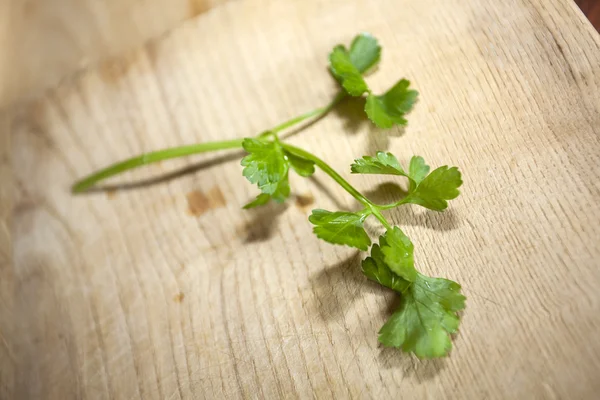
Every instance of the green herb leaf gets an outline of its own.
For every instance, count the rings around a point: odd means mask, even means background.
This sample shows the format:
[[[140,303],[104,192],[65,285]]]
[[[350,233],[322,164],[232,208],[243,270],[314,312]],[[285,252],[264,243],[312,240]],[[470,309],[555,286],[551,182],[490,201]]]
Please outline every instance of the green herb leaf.
[[[287,174],[284,179],[281,180],[277,186],[277,188],[273,194],[271,194],[271,198],[278,203],[282,203],[289,197],[290,193],[290,189],[289,182]]]
[[[451,350],[451,343],[449,335],[457,331],[459,324],[459,319],[456,313],[464,308],[465,297],[460,294],[460,285],[452,281],[440,278],[431,278],[415,272],[413,282],[405,279],[395,273],[390,264],[393,260],[387,257],[385,249],[392,247],[400,253],[404,247],[411,256],[405,258],[412,267],[412,245],[408,239],[397,227],[380,237],[380,244],[372,246],[371,255],[362,262],[363,273],[370,279],[401,294],[401,303],[399,308],[381,329],[379,333],[379,341],[386,346],[402,348],[403,351],[415,353],[420,358],[440,357],[445,355]],[[388,243],[390,239],[394,240],[395,245]]]
[[[410,186],[409,190],[410,192],[414,191],[420,182],[426,177],[429,172],[430,168],[424,161],[423,157],[417,156],[412,156],[409,167]]]
[[[346,91],[352,96],[360,96],[369,90],[367,85],[362,76],[361,73],[351,61],[349,53],[343,45],[339,45],[334,48],[329,57],[330,67],[332,73],[341,84]]]
[[[402,79],[384,94],[378,96],[371,94],[367,98],[365,110],[370,120],[376,125],[381,128],[390,128],[395,125],[406,125],[407,121],[403,116],[412,109],[418,95],[417,91],[408,89],[410,83],[407,79]]]
[[[257,139],[248,138],[243,141],[242,146],[249,154],[242,159],[241,165],[245,167],[242,174],[252,183],[257,184],[262,193],[270,195],[275,201],[282,202],[289,196],[290,190],[288,179],[289,164],[279,143],[262,141]]]
[[[308,220],[315,225],[313,232],[321,239],[333,244],[347,245],[361,250],[366,251],[372,242],[364,229],[363,224],[366,216],[360,213],[340,212],[331,212],[321,209],[314,209]]]
[[[449,335],[456,332],[460,323],[457,311],[464,309],[465,298],[460,292],[460,284],[446,279],[429,277],[418,274],[416,280],[403,292],[400,306],[381,329],[379,333],[379,342],[386,346],[393,347],[399,347],[406,352],[412,352],[420,358],[429,358],[445,356],[451,349],[452,345]]]
[[[304,177],[308,177],[312,175],[315,171],[314,162],[296,155],[289,152],[285,152],[285,154],[289,163],[294,170],[299,175]]]
[[[365,156],[361,159],[356,159],[354,163],[351,166],[351,173],[374,174],[386,174],[408,176],[405,172],[395,156],[388,152],[389,153],[378,151],[375,157]]]
[[[377,39],[368,33],[361,33],[354,38],[350,47],[349,56],[352,63],[361,74],[364,74],[378,64],[381,56],[381,47],[378,43]]]
[[[442,166],[436,169],[424,178],[412,192],[407,196],[407,202],[420,205],[433,210],[440,211],[446,209],[448,205],[447,201],[456,198],[460,193],[458,189],[462,184],[461,174],[457,167]]]
[[[387,230],[385,234],[380,237],[380,242],[381,250],[384,256],[384,262],[394,273],[412,283],[416,278],[417,272],[414,266],[414,258],[413,254],[414,246],[408,237],[403,233],[401,229],[394,226],[391,230]]]
[[[362,271],[368,278],[382,285],[400,293],[406,290],[410,286],[410,282],[400,277],[391,270],[386,264],[384,259],[384,255],[379,245],[375,244],[371,247],[371,255],[362,261]]]
[[[395,156],[389,153],[378,151],[375,157],[367,156],[356,160],[351,166],[352,173],[375,174],[388,174],[409,177],[409,195],[401,202],[417,204],[430,209],[440,211],[448,207],[447,201],[456,198],[459,194],[458,188],[462,183],[460,171],[455,167],[449,168],[445,166],[438,168],[428,175],[430,168],[421,156],[415,156],[411,158],[408,175],[404,170]]]
[[[260,193],[256,198],[256,199],[249,203],[243,206],[243,209],[248,209],[253,208],[267,204],[271,198],[271,195],[263,193]]]

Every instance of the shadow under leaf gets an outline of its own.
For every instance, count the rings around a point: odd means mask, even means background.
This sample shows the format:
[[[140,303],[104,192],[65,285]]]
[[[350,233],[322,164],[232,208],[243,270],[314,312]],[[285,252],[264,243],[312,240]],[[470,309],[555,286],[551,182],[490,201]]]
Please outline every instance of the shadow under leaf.
[[[331,320],[338,321],[342,320],[346,312],[352,305],[352,300],[359,296],[366,281],[365,276],[361,273],[360,264],[362,257],[361,253],[357,250],[352,255],[332,266],[327,267],[310,277],[310,280],[315,297],[315,307],[323,320],[327,321]]]
[[[284,213],[288,207],[288,203],[278,203],[271,201],[265,205],[250,209],[245,211],[251,214],[251,219],[244,226],[243,230],[245,237],[244,242],[249,243],[260,242],[268,240],[271,236],[276,226],[275,221]]]
[[[347,208],[348,206],[339,201],[339,197],[335,196],[330,190],[319,178],[312,174],[309,178],[313,184],[317,187],[317,189],[327,197],[334,203],[338,210],[342,210]]]
[[[349,97],[340,103],[333,111],[339,118],[343,120],[343,127],[346,132],[350,134],[355,134],[364,129],[368,130],[368,143],[365,155],[373,155],[378,151],[386,151],[389,147],[391,137],[399,137],[403,135],[405,131],[405,127],[400,126],[396,126],[389,129],[382,129],[375,126],[368,118],[365,111],[366,98],[362,97]]]
[[[386,183],[381,183],[375,188],[369,191],[364,192],[365,196],[374,202],[378,204],[382,204],[391,203],[404,197],[409,193],[399,185],[393,182],[384,182]]]
[[[401,126],[396,126],[389,129],[382,129],[372,126],[368,134],[367,155],[374,156],[377,151],[388,151],[390,143],[390,138],[395,137],[399,137],[405,134],[405,127]]]
[[[362,129],[370,125],[371,125],[364,110],[365,109],[366,99],[363,97],[348,97],[334,108],[333,113],[344,121],[343,124],[344,129],[347,133],[354,134],[358,133]]]
[[[419,226],[438,231],[450,231],[456,229],[460,226],[461,220],[456,209],[448,209],[442,212],[425,209],[413,205],[409,205],[394,209],[390,214],[394,223],[400,226],[404,225],[413,226]],[[414,211],[420,208],[422,211]]]

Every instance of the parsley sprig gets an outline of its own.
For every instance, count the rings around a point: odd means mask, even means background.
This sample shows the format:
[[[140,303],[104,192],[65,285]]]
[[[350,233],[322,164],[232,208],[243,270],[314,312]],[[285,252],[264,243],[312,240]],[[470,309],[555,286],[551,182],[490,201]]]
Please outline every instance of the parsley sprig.
[[[381,57],[381,47],[373,36],[363,32],[354,38],[349,49],[342,45],[336,46],[329,55],[329,69],[335,79],[339,82],[341,89],[329,104],[289,120],[252,138],[238,139],[197,144],[172,148],[144,154],[107,167],[77,182],[72,189],[75,194],[88,190],[104,179],[138,167],[163,160],[212,151],[238,148],[242,148],[248,153],[241,161],[243,176],[260,190],[260,194],[243,208],[259,207],[271,201],[284,202],[290,195],[289,175],[291,171],[303,177],[310,177],[318,168],[329,176],[364,207],[356,212],[315,209],[309,217],[317,237],[332,244],[350,246],[371,254],[362,261],[362,270],[366,277],[398,293],[401,298],[399,307],[379,331],[379,340],[384,346],[396,347],[422,358],[446,356],[452,347],[450,335],[457,331],[459,324],[458,312],[464,308],[465,298],[458,283],[446,279],[424,276],[415,266],[413,242],[398,226],[392,226],[384,215],[387,210],[412,203],[438,212],[448,208],[448,201],[457,197],[462,183],[461,174],[456,167],[443,166],[431,171],[421,156],[413,156],[406,170],[393,154],[379,151],[373,156],[365,156],[355,160],[350,169],[353,174],[381,174],[398,176],[408,179],[408,192],[406,196],[390,204],[376,204],[360,192],[323,160],[306,150],[284,142],[279,133],[306,120],[322,117],[347,96],[361,97],[366,95],[365,114],[377,126],[384,129],[408,124],[405,116],[415,104],[418,93],[410,88],[410,82],[403,78],[381,95],[373,94],[365,79],[365,75],[376,67]],[[386,229],[374,245],[364,227],[365,220],[372,216]]]

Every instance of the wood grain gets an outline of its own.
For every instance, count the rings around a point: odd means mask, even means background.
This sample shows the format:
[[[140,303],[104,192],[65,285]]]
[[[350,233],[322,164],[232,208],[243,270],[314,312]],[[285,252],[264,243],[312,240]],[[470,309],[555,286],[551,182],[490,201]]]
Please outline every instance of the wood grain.
[[[31,104],[6,113],[14,188],[9,236],[2,267],[1,389],[4,398],[90,399],[263,398],[433,398],[468,399],[500,398],[594,399],[600,389],[599,296],[600,178],[600,38],[571,1],[425,1],[277,2],[248,0],[228,4],[185,24],[161,40],[82,74]],[[358,30],[371,31],[385,47],[381,67],[368,81],[378,91],[405,75],[422,93],[407,130],[379,131],[360,118],[352,101],[290,140],[326,158],[345,175],[354,157],[387,148],[405,162],[416,153],[434,165],[455,164],[465,172],[462,194],[444,214],[407,206],[388,215],[414,239],[419,269],[461,282],[469,302],[450,358],[423,362],[377,345],[376,333],[397,302],[393,294],[367,282],[358,269],[363,254],[316,240],[306,219],[309,208],[350,209],[358,206],[322,174],[307,180],[292,178],[294,198],[288,204],[247,212],[239,208],[258,192],[242,179],[238,152],[215,154],[168,162],[131,173],[112,183],[150,181],[129,190],[72,197],[67,190],[76,178],[125,157],[167,146],[251,135],[330,100],[336,89],[325,68],[326,55],[335,43],[348,42]],[[390,178],[351,176],[352,182],[362,190],[374,189]],[[189,210],[197,198],[226,200],[204,202],[201,214]],[[393,195],[385,184],[376,195],[390,201]],[[379,229],[372,223],[368,230],[374,237]]]
[[[83,67],[142,45],[147,40],[161,35],[181,22],[223,3],[225,0],[48,0],[41,1],[27,0],[3,0],[0,4],[0,87],[0,107],[37,95],[46,88],[56,85],[59,81]]]

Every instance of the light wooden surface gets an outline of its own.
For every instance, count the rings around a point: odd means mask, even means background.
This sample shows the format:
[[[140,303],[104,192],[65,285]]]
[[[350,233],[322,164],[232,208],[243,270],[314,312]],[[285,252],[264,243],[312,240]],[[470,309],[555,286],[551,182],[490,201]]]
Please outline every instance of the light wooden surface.
[[[246,0],[225,5],[187,23],[160,41],[81,75],[38,101],[3,115],[12,161],[3,158],[3,176],[14,181],[14,194],[2,184],[2,200],[13,204],[7,245],[2,248],[1,398],[89,399],[266,398],[317,398],[597,399],[599,362],[600,206],[600,38],[572,3],[564,1],[485,1],[277,2]],[[358,269],[363,254],[317,241],[306,218],[311,208],[354,208],[352,200],[321,173],[313,180],[291,179],[295,196],[288,205],[247,212],[239,208],[258,192],[243,179],[236,152],[168,162],[129,174],[121,182],[153,179],[183,168],[196,171],[134,189],[72,197],[67,190],[76,178],[122,158],[167,146],[251,135],[329,100],[336,89],[324,66],[332,45],[348,41],[360,30],[371,31],[385,47],[380,70],[368,80],[375,89],[384,89],[405,75],[422,94],[405,133],[379,131],[360,120],[349,103],[291,140],[326,158],[347,176],[352,158],[386,148],[404,161],[419,153],[434,166],[450,163],[464,171],[462,194],[442,215],[411,207],[390,212],[390,218],[405,229],[416,245],[415,259],[424,272],[462,282],[469,303],[450,358],[423,362],[377,345],[376,333],[396,303],[394,294],[366,281]],[[351,176],[351,181],[366,191],[392,178]]]
[[[223,0],[37,0],[1,0],[0,8],[0,107],[35,95],[46,88],[54,86],[63,78],[83,67],[141,45],[148,39],[157,37],[181,22],[226,1]]]

